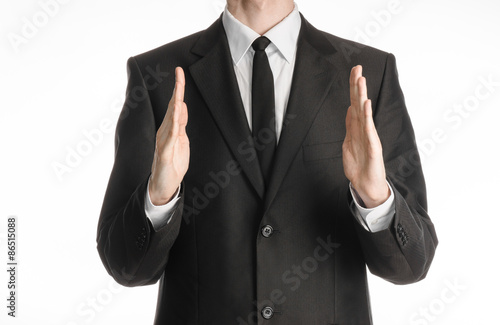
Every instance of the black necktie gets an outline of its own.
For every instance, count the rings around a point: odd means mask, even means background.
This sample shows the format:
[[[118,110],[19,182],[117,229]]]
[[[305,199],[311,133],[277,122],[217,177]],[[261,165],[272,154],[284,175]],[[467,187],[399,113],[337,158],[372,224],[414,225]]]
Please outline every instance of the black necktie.
[[[270,177],[274,154],[276,147],[275,111],[274,88],[273,76],[265,49],[269,45],[270,41],[267,37],[261,36],[252,43],[252,47],[255,51],[253,62],[252,87],[252,133],[255,140],[255,146],[262,173],[267,187]]]

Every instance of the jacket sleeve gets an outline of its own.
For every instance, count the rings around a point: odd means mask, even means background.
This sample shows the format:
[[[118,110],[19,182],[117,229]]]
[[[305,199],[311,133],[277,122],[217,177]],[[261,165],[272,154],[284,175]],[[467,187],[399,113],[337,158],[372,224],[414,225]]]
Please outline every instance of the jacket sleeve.
[[[125,102],[117,123],[115,138],[115,152],[114,163],[103,202],[97,229],[97,249],[101,259],[108,273],[119,283],[125,286],[146,285],[156,283],[162,274],[168,259],[169,252],[178,234],[182,218],[183,200],[183,186],[181,186],[181,196],[174,209],[170,222],[156,231],[145,213],[144,200],[154,154],[156,130],[152,107],[149,98],[148,90],[136,60],[132,56],[127,63],[128,83]]]
[[[434,256],[438,241],[434,227],[427,213],[427,204],[425,183],[413,129],[405,104],[404,97],[398,79],[398,74],[394,55],[388,54],[384,74],[377,99],[374,103],[373,117],[376,128],[382,144],[387,179],[394,191],[395,207],[395,214],[392,222],[388,229],[373,233],[366,231],[359,223],[355,223],[366,263],[371,273],[396,284],[406,284],[416,282],[425,278]],[[352,199],[349,194],[349,206]]]

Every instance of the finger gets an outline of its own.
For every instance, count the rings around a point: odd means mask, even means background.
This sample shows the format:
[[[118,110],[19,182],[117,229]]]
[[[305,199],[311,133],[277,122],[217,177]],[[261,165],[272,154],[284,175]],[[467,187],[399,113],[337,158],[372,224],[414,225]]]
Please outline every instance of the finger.
[[[183,101],[184,96],[184,92],[185,78],[183,70],[181,67],[176,67],[175,72],[175,82],[174,87],[171,98],[169,102],[170,105],[170,103],[174,103],[177,101]]]
[[[370,133],[375,130],[375,127],[372,115],[372,104],[371,100],[367,99],[364,104],[364,110],[363,108],[364,118],[364,123],[365,129],[368,134],[372,134]]]
[[[175,82],[173,91],[166,110],[161,127],[169,127],[173,118],[174,105],[175,101],[175,96],[178,91],[177,90],[178,86],[177,82]]]
[[[350,95],[351,105],[353,105],[355,100],[354,91],[355,84],[354,82],[356,66],[351,69],[351,71],[349,80],[350,90]]]
[[[175,74],[176,80],[174,92],[175,96],[174,95],[175,101],[175,102],[179,102],[179,103],[184,101],[185,81],[185,76],[182,68],[178,66],[175,70]]]
[[[175,97],[173,105],[172,124],[172,130],[171,134],[176,137],[179,133],[183,108],[185,104],[183,101],[184,91],[184,75],[181,67],[176,67],[176,78]]]
[[[364,105],[368,98],[367,97],[367,93],[366,78],[361,76],[361,77],[358,78],[357,85],[358,95],[357,93],[358,99],[359,107],[361,111],[364,111]]]
[[[165,144],[167,149],[172,148],[179,133],[179,125],[178,121],[179,121],[180,110],[177,104],[173,106],[173,110],[172,117],[166,127],[166,142]]]
[[[377,145],[376,146],[380,144],[380,139],[377,132],[373,118],[372,109],[372,104],[371,100],[368,99],[365,104],[365,108],[364,109],[365,113],[366,123],[365,129],[369,139],[369,143],[373,144]]]
[[[175,113],[175,106],[176,102],[183,102],[184,96],[184,92],[185,78],[183,70],[181,67],[176,67],[175,72],[175,83],[171,98],[168,105],[168,108],[165,114],[164,119],[168,130],[174,120],[176,120]]]
[[[175,99],[169,103],[167,110],[162,123],[160,127],[161,131],[161,137],[163,141],[167,147],[171,139],[176,137],[179,131],[179,127],[178,127],[180,116],[180,107],[182,103],[176,103]],[[174,92],[175,94],[175,89]]]
[[[346,129],[346,133],[345,140],[348,141],[350,140],[351,134],[350,136],[351,120],[352,116],[351,115],[352,107],[350,106],[347,111],[346,117],[345,119]]]
[[[188,114],[187,107],[186,103],[182,103],[180,115],[179,120],[179,135],[182,136],[186,135],[186,127],[188,120]]]
[[[354,108],[357,108],[358,104],[358,80],[361,76],[361,69],[362,69],[360,65],[356,65],[358,66],[353,67],[351,71],[350,80],[350,94],[351,106],[354,106]]]
[[[180,119],[182,111],[183,102],[184,96],[184,89],[185,79],[184,74],[182,68],[178,67],[175,70],[175,74],[176,80],[175,84],[173,98],[174,96],[174,101],[172,104],[173,111],[171,121],[172,119],[172,127],[176,126],[175,133],[172,129],[172,133],[176,135],[178,134],[178,126]]]
[[[350,78],[350,84],[351,86],[355,86],[357,78],[359,78],[360,75],[361,77],[361,70],[360,72],[361,67],[360,65],[356,65],[351,69]]]
[[[177,80],[176,80],[174,84],[174,88],[172,92],[171,99],[170,97],[169,105],[174,102],[176,93],[177,93]],[[177,79],[177,77],[175,78]]]
[[[157,132],[157,139],[162,146],[167,146],[170,139],[177,135],[178,129],[176,119],[178,119],[176,116],[176,110],[175,105],[169,105],[169,108],[168,108],[161,125]]]

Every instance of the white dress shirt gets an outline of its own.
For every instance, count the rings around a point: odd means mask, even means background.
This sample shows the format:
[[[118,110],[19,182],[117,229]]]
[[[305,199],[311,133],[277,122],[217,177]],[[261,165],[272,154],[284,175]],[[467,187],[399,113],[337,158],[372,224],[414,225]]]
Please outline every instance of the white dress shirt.
[[[295,7],[291,13],[271,29],[264,34],[271,42],[265,50],[268,58],[273,75],[275,90],[275,103],[276,135],[279,140],[290,91],[295,60],[298,36],[301,24],[301,20],[296,2]],[[251,46],[254,40],[261,36],[256,32],[236,19],[228,10],[226,5],[222,17],[222,21],[227,37],[233,63],[234,70],[250,129],[252,128],[251,93],[253,56],[255,52]],[[376,232],[388,228],[392,220],[395,211],[393,190],[389,184],[391,193],[389,198],[378,207],[369,209],[361,206],[361,200],[350,184],[350,189],[356,209],[356,219],[367,231]],[[161,206],[152,205],[148,189],[145,194],[145,208],[146,216],[150,219],[155,230],[160,228],[169,222],[175,206],[179,199],[179,187],[175,198],[166,204]]]

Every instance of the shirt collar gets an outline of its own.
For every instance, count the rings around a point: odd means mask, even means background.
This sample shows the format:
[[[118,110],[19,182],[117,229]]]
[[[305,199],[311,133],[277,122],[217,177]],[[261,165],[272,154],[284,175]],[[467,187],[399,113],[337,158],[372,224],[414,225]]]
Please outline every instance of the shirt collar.
[[[297,5],[294,1],[294,10],[280,22],[264,34],[277,48],[284,57],[288,63],[291,63],[295,54],[297,40],[301,23]],[[251,46],[254,40],[261,36],[249,27],[245,25],[235,18],[228,10],[226,5],[222,17],[222,21],[227,37],[231,54],[234,64],[238,65],[241,59]]]

